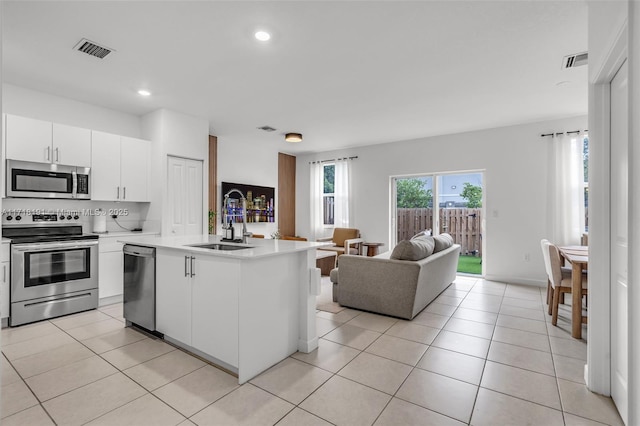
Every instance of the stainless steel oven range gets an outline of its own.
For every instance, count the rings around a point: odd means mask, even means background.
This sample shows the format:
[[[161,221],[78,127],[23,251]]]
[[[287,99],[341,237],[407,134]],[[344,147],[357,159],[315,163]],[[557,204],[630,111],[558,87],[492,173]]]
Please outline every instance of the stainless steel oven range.
[[[11,269],[10,312],[9,325],[14,326],[91,309],[98,308],[98,236],[94,234],[82,234],[82,225],[58,223],[58,214],[30,214],[31,223],[3,225],[3,236],[11,239]]]

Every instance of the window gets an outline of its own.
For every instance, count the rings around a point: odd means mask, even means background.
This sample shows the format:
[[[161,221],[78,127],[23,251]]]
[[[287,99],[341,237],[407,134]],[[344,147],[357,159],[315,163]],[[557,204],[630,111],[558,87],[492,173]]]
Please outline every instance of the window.
[[[327,164],[323,166],[323,177],[324,181],[323,188],[323,225],[334,225],[335,188],[335,164]]]

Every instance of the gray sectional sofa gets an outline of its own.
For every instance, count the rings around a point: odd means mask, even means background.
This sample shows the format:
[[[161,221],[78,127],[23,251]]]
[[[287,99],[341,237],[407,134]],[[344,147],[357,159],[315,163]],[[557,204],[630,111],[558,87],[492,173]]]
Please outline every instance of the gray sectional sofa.
[[[394,250],[374,257],[368,257],[353,255],[342,255],[339,259],[339,268],[332,271],[330,276],[333,283],[333,300],[343,306],[364,310],[411,320],[455,280],[460,250],[460,246],[451,242],[447,248],[440,246],[440,250],[417,260],[399,260],[391,257],[409,258],[413,259],[421,257],[425,251],[420,243],[414,243],[412,239],[410,243],[403,241]],[[426,252],[430,252],[427,244]]]

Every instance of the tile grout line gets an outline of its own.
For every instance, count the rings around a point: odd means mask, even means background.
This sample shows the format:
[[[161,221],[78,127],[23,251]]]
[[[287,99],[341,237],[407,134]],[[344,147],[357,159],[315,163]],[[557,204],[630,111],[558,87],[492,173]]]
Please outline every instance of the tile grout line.
[[[58,424],[54,420],[51,415],[37,396],[31,387],[27,384],[25,380],[20,373],[13,365],[9,359],[8,359],[4,353],[1,354],[9,364],[14,371],[22,382],[27,388],[31,393],[37,402],[37,404],[14,413],[10,416],[5,417],[5,419],[12,416],[25,411],[39,405],[54,424]]]
[[[489,346],[487,350],[486,357],[485,357],[477,388],[474,400],[472,406],[470,415],[467,424],[470,426],[476,406],[481,386],[483,377],[485,372],[492,343],[493,343],[493,339],[497,325],[497,322],[499,318],[499,314],[498,312],[496,320],[496,324],[493,325],[493,331],[491,337]],[[506,291],[506,286],[500,302],[499,312],[504,298],[504,294]]]

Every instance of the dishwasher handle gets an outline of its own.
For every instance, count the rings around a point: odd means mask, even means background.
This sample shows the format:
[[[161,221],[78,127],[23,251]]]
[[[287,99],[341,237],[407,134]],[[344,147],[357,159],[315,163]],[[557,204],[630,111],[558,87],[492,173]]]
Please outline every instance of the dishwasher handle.
[[[126,244],[123,248],[124,255],[130,255],[140,257],[155,257],[156,249],[151,247],[146,247]]]

